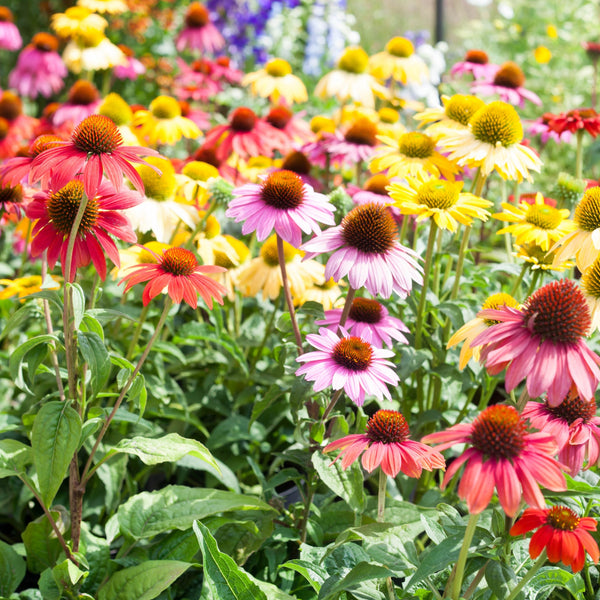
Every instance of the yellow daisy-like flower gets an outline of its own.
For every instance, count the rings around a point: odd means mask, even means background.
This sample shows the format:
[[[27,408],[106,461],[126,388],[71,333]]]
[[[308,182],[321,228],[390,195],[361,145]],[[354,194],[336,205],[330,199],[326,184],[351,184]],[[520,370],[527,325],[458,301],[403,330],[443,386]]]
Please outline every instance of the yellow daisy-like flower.
[[[407,132],[406,128],[401,121],[399,112],[396,109],[388,107],[382,107],[377,113],[378,120],[377,121],[377,130],[379,135],[394,138],[398,137]]]
[[[310,128],[312,132],[316,134],[329,133],[334,133],[336,129],[336,125],[334,120],[328,117],[321,115],[317,115],[311,118],[310,124]]]
[[[583,273],[591,266],[600,254],[600,187],[593,187],[586,190],[575,210],[574,219],[576,229],[557,242],[551,249],[556,252],[554,263],[558,264],[570,258],[575,256],[578,269]]]
[[[66,9],[65,13],[58,13],[51,16],[51,26],[56,33],[63,38],[67,38],[79,35],[88,35],[98,32],[103,33],[109,23],[104,18],[85,7],[81,6],[74,6]]]
[[[11,279],[0,279],[0,285],[5,286],[0,292],[0,300],[2,300],[16,296],[21,299],[45,289],[51,289],[49,290],[59,289],[60,285],[58,281],[49,276],[44,283],[41,276],[34,275]]]
[[[468,129],[468,123],[470,119],[476,111],[486,104],[481,99],[473,95],[468,95],[456,94],[450,97],[448,96],[442,96],[443,107],[433,108],[428,108],[418,114],[414,115],[414,119],[420,122],[419,127],[425,126],[426,133],[437,140],[444,136],[447,129],[454,130],[464,130]]]
[[[171,96],[161,95],[156,98],[150,103],[149,110],[141,110],[136,112],[133,117],[133,124],[137,129],[138,136],[141,142],[151,145],[160,144],[173,145],[183,137],[188,138],[198,138],[201,134],[200,130],[194,122],[187,118],[182,116],[181,107],[178,101]]]
[[[600,329],[600,259],[596,259],[584,272],[581,279],[581,288],[590,309],[592,322],[591,325],[592,330]]]
[[[290,64],[286,61],[280,58],[276,58],[269,61],[263,68],[245,75],[242,80],[242,85],[246,86],[250,86],[251,93],[256,96],[266,98],[270,97],[272,102],[276,105],[279,101],[283,97],[288,104],[306,102],[308,99],[307,89],[301,79],[293,74]]]
[[[317,302],[323,306],[323,310],[330,310],[334,308],[342,308],[345,302],[345,299],[341,290],[340,285],[345,285],[343,281],[337,283],[331,278],[323,283],[316,283],[312,286],[307,288],[304,294],[299,298],[298,303],[300,306],[309,301]]]
[[[369,168],[372,173],[379,173],[387,170],[389,178],[425,175],[442,176],[453,181],[455,174],[459,172],[458,166],[435,150],[436,144],[434,139],[424,133],[416,132],[408,132],[396,137],[376,136],[384,145],[370,162]]]
[[[464,342],[460,352],[459,363],[459,368],[463,370],[472,357],[479,361],[479,347],[472,347],[471,344],[476,337],[494,323],[476,316],[475,318],[463,325],[448,341],[447,348],[450,348],[462,342]],[[497,309],[503,306],[507,306],[513,308],[518,308],[519,304],[511,295],[504,293],[498,293],[488,297],[482,306],[480,310],[493,309]]]
[[[133,116],[133,111],[124,99],[118,94],[113,92],[108,94],[98,109],[98,114],[107,116],[116,124],[123,141],[123,145],[130,146],[134,146],[139,145],[139,140],[131,128]]]
[[[95,12],[113,14],[121,14],[130,10],[127,5],[123,0],[77,0],[77,6],[83,7]]]
[[[428,67],[422,58],[414,53],[414,47],[411,41],[403,37],[393,37],[386,45],[385,50],[370,57],[369,62],[370,73],[379,80],[387,80],[391,78],[404,84],[419,83],[428,77]]]
[[[538,245],[534,243],[530,243],[522,246],[515,246],[515,257],[523,260],[529,264],[532,271],[540,269],[544,271],[550,271],[563,272],[568,269],[573,267],[575,263],[568,260],[558,264],[554,264],[555,253],[544,250]]]
[[[238,170],[242,176],[246,178],[249,182],[254,183],[258,182],[260,176],[264,174],[267,170],[277,166],[278,160],[263,156],[249,157],[247,161],[240,159],[236,156],[231,156],[228,161],[230,165]]]
[[[262,245],[259,256],[241,267],[238,273],[238,283],[241,293],[245,296],[254,296],[262,290],[262,298],[274,300],[278,297],[283,284],[278,259],[276,235],[271,235]],[[296,303],[304,296],[307,288],[318,282],[323,282],[325,267],[319,262],[312,260],[302,261],[303,252],[284,241],[284,255],[291,293]]]
[[[461,193],[464,182],[455,182],[422,176],[418,178],[406,177],[406,183],[392,183],[388,189],[395,206],[405,215],[417,215],[417,223],[427,218],[432,218],[438,227],[455,233],[459,223],[470,227],[474,218],[486,221],[490,214],[488,209],[493,203],[470,193]]]
[[[84,71],[92,71],[105,70],[126,63],[126,57],[122,50],[114,44],[100,32],[92,32],[94,33],[78,34],[76,38],[68,43],[63,52],[62,58],[65,65],[72,73],[78,74]]]
[[[375,78],[367,72],[369,60],[367,53],[360,47],[348,47],[344,52],[339,60],[336,68],[325,75],[318,83],[315,89],[315,95],[321,98],[335,97],[341,102],[351,100],[369,108],[375,108],[375,95],[384,98],[388,98],[389,94],[386,88],[379,84]]]
[[[539,172],[542,164],[534,150],[520,143],[524,137],[522,124],[514,107],[502,101],[494,101],[476,111],[470,119],[466,130],[448,130],[445,136],[441,137],[438,143],[450,152],[449,159],[458,161],[459,166],[480,167],[482,175],[487,176],[495,169],[503,179],[522,181],[523,178],[530,180],[529,170]]]
[[[207,163],[200,161],[191,161],[184,166],[181,174],[175,174],[177,185],[177,194],[183,196],[186,202],[190,204],[202,205],[208,201],[210,197],[208,186],[209,181],[220,176],[217,168]]]
[[[558,209],[545,203],[543,195],[538,192],[535,198],[535,203],[530,204],[522,199],[517,206],[509,203],[502,203],[503,213],[494,213],[493,217],[504,222],[514,223],[496,232],[500,234],[509,233],[515,236],[515,241],[517,245],[532,243],[539,245],[543,250],[548,251],[551,245],[575,230],[576,224],[568,218],[570,213],[568,209]]]
[[[142,264],[154,264],[157,262],[155,257],[145,249],[147,248],[159,256],[166,250],[172,247],[170,244],[153,241],[144,243],[144,247],[138,245],[134,245],[128,248],[119,250],[120,266],[113,269],[111,273],[114,280],[122,278],[128,271],[130,267]]]
[[[536,61],[540,64],[546,64],[552,59],[552,54],[550,50],[545,46],[538,46],[534,52],[534,57]]]

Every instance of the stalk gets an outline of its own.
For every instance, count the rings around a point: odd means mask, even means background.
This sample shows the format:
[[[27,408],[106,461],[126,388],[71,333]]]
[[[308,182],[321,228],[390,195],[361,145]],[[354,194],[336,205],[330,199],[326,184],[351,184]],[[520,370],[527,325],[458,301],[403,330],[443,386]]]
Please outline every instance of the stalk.
[[[461,591],[465,567],[471,542],[475,531],[479,516],[479,514],[471,514],[466,528],[465,535],[457,563],[455,568],[454,577],[452,584],[452,600],[460,600],[461,596]]]
[[[287,274],[284,251],[283,241],[279,234],[277,234],[277,246],[279,263],[282,279],[284,294],[290,316],[297,347],[298,355],[303,355],[303,343],[302,338],[297,321]]]
[[[546,559],[546,552],[544,549],[541,554],[537,560],[534,564],[511,592],[505,600],[514,600],[522,590],[525,586],[533,577],[537,572],[541,566],[545,563]]]

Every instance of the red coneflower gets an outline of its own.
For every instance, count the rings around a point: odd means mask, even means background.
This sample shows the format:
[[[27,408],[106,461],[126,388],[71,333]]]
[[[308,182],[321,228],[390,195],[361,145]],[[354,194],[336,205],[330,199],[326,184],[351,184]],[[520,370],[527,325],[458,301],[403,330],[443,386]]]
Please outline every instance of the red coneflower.
[[[556,115],[549,119],[548,124],[549,128],[558,134],[561,134],[567,131],[574,133],[582,129],[586,131],[594,138],[600,133],[600,115],[592,108],[580,108]]]

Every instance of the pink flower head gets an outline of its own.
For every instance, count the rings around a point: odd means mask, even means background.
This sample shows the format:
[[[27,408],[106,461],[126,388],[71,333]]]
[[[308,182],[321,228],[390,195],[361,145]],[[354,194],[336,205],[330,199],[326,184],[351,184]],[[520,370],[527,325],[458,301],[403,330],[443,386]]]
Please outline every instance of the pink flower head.
[[[553,435],[559,447],[558,460],[569,467],[570,473],[574,476],[581,470],[587,457],[586,470],[596,464],[600,456],[600,418],[596,416],[596,403],[594,398],[586,401],[570,391],[564,400],[557,407],[552,407],[546,402],[528,402],[523,411],[522,416],[530,421],[531,425],[541,431]]]
[[[550,127],[550,121],[557,116],[550,113],[544,113],[542,116],[535,120],[530,122],[527,128],[529,134],[533,136],[539,134],[542,144],[546,144],[550,138],[558,143],[571,141],[572,133],[567,129],[566,129],[559,133]]]
[[[572,387],[585,401],[593,398],[600,376],[600,357],[587,347],[583,339],[589,332],[591,324],[590,310],[582,292],[572,281],[564,279],[545,285],[528,298],[521,310],[504,306],[495,310],[490,309],[481,311],[477,316],[496,322],[472,340],[471,346],[482,346],[480,360],[491,374],[497,374],[507,367],[505,386],[509,393],[525,377],[529,397],[535,398],[546,392],[550,406],[559,405]]]
[[[330,153],[332,162],[350,166],[354,165],[361,162],[369,161],[373,156],[375,152],[375,148],[378,144],[377,137],[377,126],[370,120],[366,118],[359,118],[348,128],[344,134],[337,132],[334,133],[334,138],[329,141],[328,152]]]
[[[287,140],[287,144],[283,147],[277,149],[284,155],[292,151],[296,144],[303,143],[313,138],[313,134],[308,123],[302,120],[302,113],[295,115],[285,105],[281,104],[271,108],[264,120],[274,128],[282,132]]]
[[[393,343],[392,339],[407,345],[408,341],[402,333],[410,331],[400,319],[390,316],[385,306],[373,299],[358,297],[353,300],[345,325],[348,332],[362,339],[379,349],[385,346],[392,347]],[[316,325],[323,325],[334,331],[337,331],[342,313],[342,309],[332,309],[325,311],[325,319],[316,321]]]
[[[541,99],[533,92],[524,88],[525,77],[520,67],[513,62],[510,61],[503,64],[496,72],[492,80],[478,80],[472,83],[470,90],[471,94],[482,95],[486,96],[498,94],[501,100],[516,106],[523,107],[526,99],[537,105],[542,105]]]
[[[367,342],[355,336],[348,336],[344,330],[342,339],[337,334],[327,328],[319,328],[319,334],[308,334],[307,341],[318,350],[303,354],[297,358],[297,362],[305,363],[296,371],[296,375],[305,375],[308,381],[314,381],[313,389],[316,393],[330,386],[335,390],[343,389],[357,406],[362,406],[366,394],[372,395],[381,401],[384,397],[391,400],[391,396],[386,384],[397,386],[399,378],[391,367],[395,365],[386,359],[394,355],[393,351],[375,348]]]
[[[49,268],[53,268],[60,257],[64,277],[69,281],[74,281],[77,268],[93,262],[102,280],[106,278],[106,255],[118,267],[120,263],[118,250],[110,234],[131,244],[138,240],[128,219],[118,211],[133,207],[141,203],[143,198],[139,193],[124,190],[117,193],[108,182],[102,184],[94,195],[90,195],[76,236],[70,273],[65,273],[65,262],[70,233],[84,193],[84,185],[79,179],[72,179],[63,186],[51,185],[49,190],[36,194],[26,210],[26,214],[32,221],[36,221],[32,230],[31,254],[36,257],[46,250]]]
[[[339,141],[339,137],[333,133],[327,131],[318,133],[318,138],[314,141],[303,144],[300,149],[308,158],[311,163],[323,169],[327,168],[328,163],[331,164],[331,146]]]
[[[58,39],[53,35],[46,33],[37,33],[33,38],[31,43],[24,48],[18,58],[16,67],[12,70],[9,76],[9,87],[16,89],[20,95],[34,99],[41,95],[47,98],[58,92],[64,87],[67,69],[57,51],[58,45]]]
[[[369,472],[380,466],[384,473],[391,477],[396,477],[400,471],[410,477],[416,478],[420,477],[423,468],[430,471],[436,468],[445,469],[445,460],[439,452],[424,444],[409,439],[410,433],[408,425],[404,417],[400,412],[391,410],[379,410],[368,420],[366,433],[349,435],[329,444],[322,451],[327,452],[342,449],[334,462],[342,457],[342,468],[347,469],[363,452],[361,461],[364,468]]]
[[[325,252],[333,252],[326,265],[325,279],[333,278],[336,282],[346,276],[352,288],[358,289],[364,286],[373,297],[379,294],[385,298],[389,298],[393,292],[404,298],[410,293],[413,282],[422,284],[422,269],[418,263],[418,255],[398,242],[398,231],[396,223],[384,205],[379,203],[367,203],[352,209],[344,218],[339,226],[330,228],[303,245],[302,249],[307,251],[306,259]]]
[[[277,171],[268,175],[261,184],[247,184],[232,191],[235,197],[229,204],[226,216],[234,219],[238,222],[245,221],[241,231],[244,235],[256,231],[258,241],[263,241],[274,231],[285,241],[298,248],[302,242],[302,233],[320,233],[318,222],[330,225],[336,224],[333,217],[334,207],[323,194],[317,193],[297,175],[290,171]]]
[[[514,407],[503,405],[493,405],[482,411],[472,424],[458,424],[442,432],[437,432],[424,437],[423,442],[437,444],[440,451],[457,444],[469,444],[468,448],[449,465],[442,483],[444,489],[461,466],[466,465],[458,487],[458,496],[466,501],[469,513],[476,514],[481,512],[488,506],[495,488],[501,505],[508,516],[515,517],[522,498],[530,505],[539,508],[545,507],[545,500],[538,486],[540,484],[554,491],[565,491],[566,485],[560,466],[552,457],[557,448],[554,438],[548,433],[527,433],[527,424]]]
[[[199,265],[195,255],[187,249],[176,247],[171,247],[163,251],[162,255],[158,255],[148,248],[143,247],[157,262],[132,266],[120,283],[127,281],[124,293],[136,284],[148,281],[143,293],[143,306],[148,305],[152,299],[165,290],[176,304],[185,301],[192,309],[197,307],[198,294],[202,297],[210,310],[213,306],[213,299],[222,305],[224,296],[227,292],[226,288],[206,275],[206,273],[219,273],[225,271],[223,267],[212,265]]]
[[[213,75],[213,63],[205,58],[200,58],[189,65],[181,59],[177,59],[180,72],[175,78],[174,83],[174,89],[178,98],[185,100],[190,99],[203,102],[206,102],[221,90],[221,86],[216,80]]]
[[[236,84],[241,82],[243,76],[243,72],[232,67],[230,59],[228,56],[218,56],[213,63],[213,69],[214,77],[218,80],[223,79],[231,84]]]
[[[451,75],[461,75],[467,73],[472,75],[476,80],[481,79],[489,80],[493,78],[499,66],[489,62],[487,53],[481,50],[469,50],[466,54],[464,60],[455,64],[450,71]]]
[[[96,112],[102,102],[99,92],[92,82],[85,80],[78,80],[72,86],[69,91],[67,101],[56,109],[52,115],[52,126],[57,127],[68,123],[71,127],[78,124],[86,118]]]
[[[18,95],[11,91],[6,90],[1,94],[0,101],[0,117],[5,120],[8,126],[8,133],[3,139],[9,138],[20,144],[24,142],[29,143],[34,134],[34,132],[39,123],[38,119],[29,116],[23,113],[22,100]],[[5,153],[2,158],[6,157]]]
[[[364,184],[362,188],[352,184],[348,185],[346,190],[352,199],[354,203],[358,205],[372,202],[386,205],[396,223],[401,224],[404,218],[412,218],[412,215],[403,216],[398,208],[390,205],[391,200],[387,188],[394,182],[400,180],[396,178],[389,179],[385,174],[376,174],[369,178]]]
[[[33,161],[30,175],[32,182],[41,179],[49,170],[53,171],[54,184],[58,188],[62,187],[77,174],[81,173],[85,188],[85,192],[90,198],[95,196],[105,173],[117,191],[123,187],[123,177],[126,176],[141,194],[145,190],[141,177],[131,163],[149,164],[139,156],[158,155],[156,151],[148,148],[136,146],[124,146],[121,135],[113,121],[108,117],[101,115],[91,115],[82,121],[73,132],[70,141],[56,142],[54,146],[39,154]]]
[[[7,7],[1,6],[0,9],[0,48],[12,51],[18,50],[22,45],[22,39],[17,27],[13,22],[13,16],[11,11]]]
[[[203,52],[213,53],[224,47],[225,41],[223,37],[211,21],[209,12],[205,6],[199,2],[193,2],[189,5],[185,20],[185,25],[183,30],[179,34],[176,40],[176,49],[180,52],[186,48],[197,49]]]
[[[146,68],[141,61],[136,58],[132,49],[120,43],[117,47],[122,51],[126,58],[124,64],[116,65],[113,69],[114,76],[118,79],[126,79],[135,80],[146,72]]]

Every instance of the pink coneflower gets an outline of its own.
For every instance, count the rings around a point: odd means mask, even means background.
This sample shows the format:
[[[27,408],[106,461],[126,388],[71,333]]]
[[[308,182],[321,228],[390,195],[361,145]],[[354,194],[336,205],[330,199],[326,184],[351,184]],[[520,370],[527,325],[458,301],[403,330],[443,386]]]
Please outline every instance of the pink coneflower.
[[[600,456],[600,418],[596,416],[596,403],[594,398],[586,401],[582,399],[576,394],[569,392],[564,400],[557,407],[552,407],[546,402],[528,402],[522,413],[523,418],[528,419],[533,427],[554,436],[559,448],[558,460],[569,467],[570,473],[574,476],[581,470],[587,457],[586,470],[596,464]]]
[[[0,116],[0,160],[12,157],[17,153],[21,146],[21,141],[20,137],[11,132],[10,124],[8,120]]]
[[[372,296],[379,294],[386,299],[394,292],[404,299],[410,292],[414,282],[422,284],[422,269],[418,264],[418,255],[398,242],[398,226],[383,204],[369,203],[353,208],[344,218],[339,226],[328,229],[302,246],[307,252],[306,258],[325,252],[333,252],[326,265],[325,279],[333,278],[336,282],[347,276],[352,288],[357,289],[364,286]]]
[[[283,159],[281,165],[281,169],[291,171],[295,173],[306,183],[314,188],[318,192],[322,191],[323,186],[321,182],[310,174],[312,166],[307,156],[302,152],[298,150],[291,150]]]
[[[133,266],[123,278],[120,283],[127,281],[124,292],[128,291],[134,285],[148,281],[143,293],[143,306],[148,305],[151,300],[166,289],[171,299],[176,303],[184,301],[191,307],[195,309],[197,305],[198,294],[202,297],[210,310],[213,306],[213,299],[222,305],[224,296],[227,292],[226,288],[206,275],[204,273],[219,273],[227,270],[222,267],[211,265],[200,265],[192,252],[186,249],[177,247],[170,247],[164,250],[160,256],[148,248],[143,248],[156,259],[156,263],[149,263]]]
[[[550,138],[558,143],[571,141],[572,133],[566,129],[559,133],[553,130],[550,126],[550,121],[556,117],[556,115],[549,113],[545,113],[540,117],[527,125],[527,130],[530,135],[540,135],[540,137],[542,144],[546,144]]]
[[[545,285],[528,298],[521,310],[504,306],[494,310],[490,309],[481,311],[477,316],[496,322],[472,340],[472,346],[482,346],[480,359],[490,374],[498,374],[507,366],[505,386],[509,393],[525,377],[529,397],[535,398],[546,392],[550,406],[557,406],[562,402],[571,388],[575,388],[580,396],[586,400],[592,399],[600,377],[600,357],[587,347],[583,339],[589,332],[591,324],[590,311],[584,295],[573,281],[563,279]]]
[[[586,130],[594,139],[600,132],[600,115],[592,108],[580,108],[571,110],[567,112],[551,116],[548,123],[551,130],[561,134],[567,131],[572,133],[576,133],[580,130]]]
[[[92,115],[83,120],[74,130],[70,141],[56,143],[54,147],[48,149],[37,156],[32,163],[30,178],[35,182],[52,168],[54,184],[58,189],[72,179],[74,174],[81,173],[88,197],[94,197],[105,173],[117,191],[123,187],[123,176],[127,177],[138,191],[143,193],[144,187],[140,176],[131,163],[148,164],[139,156],[158,156],[157,151],[144,147],[122,145],[122,138],[115,123],[108,117],[101,115]]]
[[[237,69],[231,67],[230,58],[226,56],[218,56],[213,63],[213,68],[214,76],[217,80],[222,79],[231,84],[236,84],[241,82],[243,76],[243,72]]]
[[[363,453],[361,460],[363,467],[369,472],[380,466],[384,473],[391,477],[396,477],[400,471],[410,477],[417,478],[421,476],[423,468],[430,471],[436,468],[445,469],[445,460],[439,452],[424,444],[409,439],[410,435],[409,427],[403,415],[397,411],[381,409],[372,415],[367,424],[366,434],[352,434],[330,443],[324,448],[323,453],[342,449],[334,462],[342,458],[341,468],[346,469]]]
[[[79,124],[82,120],[96,112],[101,104],[102,100],[96,87],[88,81],[84,80],[77,80],[69,90],[67,102],[63,104],[55,110],[52,116],[52,124],[56,127],[69,123],[75,125]]]
[[[247,184],[233,191],[235,198],[231,200],[225,215],[239,222],[244,221],[242,231],[244,235],[256,231],[257,239],[262,242],[274,231],[285,241],[298,248],[302,242],[302,233],[320,233],[319,223],[334,225],[333,213],[335,209],[323,194],[317,193],[297,175],[290,171],[277,171],[268,175],[261,184]]]
[[[14,18],[12,12],[7,7],[1,6],[0,9],[0,48],[12,51],[18,50],[22,45],[22,41],[21,36],[17,27],[13,22]]]
[[[305,375],[308,381],[314,381],[313,389],[316,393],[330,386],[335,390],[343,389],[351,400],[358,406],[362,406],[366,394],[373,395],[379,400],[386,398],[391,400],[391,396],[386,384],[397,386],[399,378],[392,368],[394,365],[387,359],[395,354],[389,350],[375,348],[367,342],[355,336],[349,336],[344,330],[341,338],[331,330],[321,327],[318,334],[308,334],[306,340],[318,350],[303,354],[297,358],[297,362],[305,363],[296,371],[296,375]]]
[[[26,193],[21,183],[13,184],[0,180],[0,217],[4,218],[7,215],[13,215],[20,219],[23,215],[26,204],[31,198],[31,187]]]
[[[193,155],[192,159],[196,161],[204,162],[213,166],[218,169],[220,176],[232,184],[240,181],[245,182],[244,178],[240,177],[236,169],[229,165],[227,163],[224,159],[219,158],[214,148],[203,145],[198,148]]]
[[[503,64],[496,72],[491,80],[474,81],[469,92],[473,94],[478,94],[486,96],[498,94],[501,100],[513,105],[523,107],[526,99],[537,105],[542,105],[541,99],[533,92],[524,88],[525,77],[521,69],[516,63],[510,61]]]
[[[457,63],[451,68],[450,75],[461,75],[466,73],[470,74],[476,79],[492,79],[499,68],[499,66],[489,62],[487,53],[481,50],[469,50],[466,55],[463,61]]]
[[[284,155],[291,151],[294,143],[299,144],[306,142],[314,137],[309,125],[301,119],[301,114],[296,115],[282,104],[271,108],[265,119],[267,123],[283,133],[287,139],[288,143],[284,148],[276,148]]]
[[[9,136],[21,142],[25,142],[29,143],[39,122],[37,119],[24,114],[22,108],[22,101],[14,92],[8,91],[4,91],[0,98],[0,117],[7,120],[9,128]]]
[[[209,12],[205,6],[199,2],[192,2],[189,6],[185,18],[185,24],[184,28],[177,37],[176,42],[176,49],[180,52],[187,48],[199,50],[203,52],[213,53],[224,47],[225,41],[223,37],[211,21]]]
[[[557,448],[554,438],[548,433],[527,433],[527,424],[514,407],[503,405],[494,405],[487,408],[470,424],[457,424],[444,431],[428,435],[423,438],[424,443],[440,444],[437,449],[444,450],[456,444],[469,444],[468,448],[449,465],[442,483],[443,490],[462,465],[466,464],[458,489],[458,495],[467,502],[469,512],[473,514],[482,512],[488,505],[496,488],[499,500],[506,514],[511,517],[516,516],[522,496],[529,505],[539,508],[545,507],[545,501],[538,484],[555,491],[564,491],[566,486],[560,465],[552,457]]]
[[[35,99],[39,94],[47,98],[61,90],[64,86],[64,80],[68,74],[67,69],[57,51],[58,45],[58,39],[53,35],[46,33],[37,33],[33,38],[31,43],[24,48],[18,58],[16,67],[12,70],[9,76],[9,87],[16,89],[20,95]]]
[[[133,207],[141,202],[142,198],[138,193],[131,191],[116,192],[110,184],[105,183],[98,188],[96,193],[90,195],[76,237],[70,273],[65,273],[65,261],[70,232],[84,194],[84,185],[80,180],[72,179],[63,186],[51,186],[49,190],[36,194],[26,210],[27,216],[32,220],[36,220],[32,233],[31,254],[37,256],[47,251],[48,266],[52,269],[60,256],[64,276],[69,282],[74,280],[77,268],[93,262],[102,280],[106,277],[106,254],[117,267],[120,263],[118,251],[114,241],[109,234],[132,244],[137,238],[127,218],[118,211]]]
[[[184,100],[190,99],[203,102],[206,102],[221,90],[221,85],[214,79],[212,62],[205,58],[198,59],[190,65],[178,57],[177,62],[181,72],[175,77],[174,84],[174,90],[177,97]]]
[[[369,178],[364,184],[362,188],[356,185],[350,184],[346,187],[346,191],[355,204],[359,205],[369,203],[380,203],[385,205],[390,212],[395,221],[400,224],[404,217],[398,208],[389,204],[394,201],[390,197],[387,189],[395,179],[389,179],[385,174],[378,174]],[[412,218],[409,215],[405,218]]]
[[[336,143],[339,139],[333,132],[323,131],[325,132],[319,132],[317,139],[311,142],[307,142],[299,148],[308,158],[311,163],[323,169],[328,167],[326,166],[331,163],[331,151],[330,151],[332,144]]]
[[[56,147],[56,142],[60,142],[64,141],[60,137],[52,135],[40,135],[32,143],[29,148],[26,156],[14,156],[8,159],[0,168],[0,181],[9,183],[15,185],[22,181],[29,174],[33,160],[42,152],[52,147]],[[46,188],[51,174],[50,170],[42,177],[41,188]]]
[[[201,110],[193,108],[187,101],[179,100],[179,104],[181,109],[181,116],[190,120],[195,123],[200,130],[205,130],[209,128],[210,124],[210,114]]]
[[[237,107],[229,117],[229,123],[216,126],[206,134],[204,146],[216,149],[217,156],[223,161],[231,155],[232,151],[244,159],[251,156],[272,156],[274,149],[287,145],[287,140],[284,134],[261,119],[250,109],[246,107]]]
[[[335,139],[331,140],[328,148],[332,162],[351,166],[361,162],[370,160],[374,154],[375,148],[378,144],[377,137],[378,130],[376,124],[366,118],[358,118],[343,134],[339,132],[334,133]]]
[[[113,69],[113,75],[118,79],[126,79],[135,80],[146,72],[146,68],[141,61],[136,58],[133,50],[127,46],[119,43],[118,48],[122,51],[125,56],[125,60],[124,64],[116,65]]]
[[[352,302],[345,326],[349,333],[358,337],[378,348],[385,346],[392,347],[393,343],[392,338],[403,344],[409,343],[402,332],[410,331],[400,319],[390,316],[387,308],[374,299],[356,297]],[[315,324],[325,326],[334,331],[338,328],[343,309],[332,309],[325,311],[325,319],[314,322]]]

